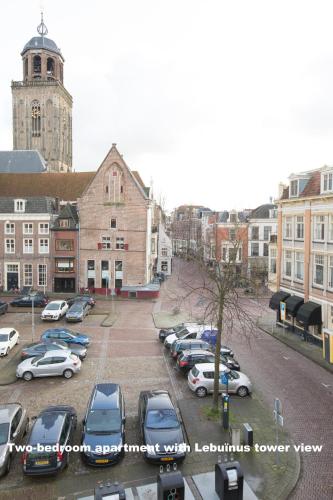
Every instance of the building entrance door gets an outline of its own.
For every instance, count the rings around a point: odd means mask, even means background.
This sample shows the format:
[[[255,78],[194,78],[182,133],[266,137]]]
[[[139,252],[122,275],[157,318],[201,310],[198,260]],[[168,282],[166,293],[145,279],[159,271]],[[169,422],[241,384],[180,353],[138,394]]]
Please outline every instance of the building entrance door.
[[[8,264],[7,267],[7,290],[10,291],[10,290],[19,288],[19,279],[18,264]]]

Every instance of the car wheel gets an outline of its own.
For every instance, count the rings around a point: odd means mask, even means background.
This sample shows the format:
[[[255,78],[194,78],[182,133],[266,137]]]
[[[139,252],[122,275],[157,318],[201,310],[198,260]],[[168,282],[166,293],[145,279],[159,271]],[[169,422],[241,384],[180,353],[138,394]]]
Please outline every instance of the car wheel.
[[[22,378],[26,381],[31,381],[33,377],[33,374],[31,372],[27,371],[28,372],[24,372],[22,376]]]
[[[207,394],[207,389],[204,387],[200,387],[196,389],[195,393],[197,397],[205,397]]]
[[[73,371],[69,369],[68,369],[63,372],[63,376],[67,379],[70,379],[73,375]]]
[[[237,393],[240,397],[244,397],[248,395],[248,389],[244,386],[242,386],[238,388]]]

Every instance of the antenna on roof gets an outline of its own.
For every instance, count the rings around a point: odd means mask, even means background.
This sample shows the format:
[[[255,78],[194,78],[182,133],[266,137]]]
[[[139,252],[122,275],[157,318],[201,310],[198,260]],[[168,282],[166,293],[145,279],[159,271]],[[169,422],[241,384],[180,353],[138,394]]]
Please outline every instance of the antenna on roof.
[[[41,22],[38,26],[37,28],[37,32],[43,37],[47,35],[48,34],[48,30],[44,22],[43,17],[43,10],[41,10]]]

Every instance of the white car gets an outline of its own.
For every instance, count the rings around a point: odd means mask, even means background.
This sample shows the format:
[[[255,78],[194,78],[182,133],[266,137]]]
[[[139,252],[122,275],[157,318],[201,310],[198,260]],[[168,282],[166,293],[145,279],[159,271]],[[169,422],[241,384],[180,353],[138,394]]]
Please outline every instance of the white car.
[[[51,320],[56,321],[60,319],[61,317],[65,315],[69,307],[67,303],[67,302],[59,300],[55,301],[52,301],[48,303],[44,309],[41,314],[41,319],[44,320]]]
[[[201,334],[206,330],[208,330],[212,329],[211,325],[198,325],[194,326],[184,327],[184,329],[174,334],[169,335],[165,338],[164,345],[166,348],[170,349],[172,344],[175,340],[184,339],[193,339],[200,338]]]
[[[208,394],[214,392],[214,377],[215,363],[202,363],[194,366],[188,373],[188,387],[199,397],[204,397]],[[228,377],[228,392],[231,393],[236,394],[241,397],[244,397],[248,395],[252,392],[252,384],[248,377],[242,372],[231,370],[224,365],[220,363],[220,377],[219,392],[225,392],[227,388],[226,384],[222,383],[221,378],[222,373],[226,373]]]
[[[48,351],[43,355],[26,359],[19,364],[16,369],[16,377],[29,381],[36,377],[63,376],[67,379],[71,378],[74,374],[79,372],[81,367],[81,361],[78,356],[74,355],[70,351],[60,350],[51,350],[53,351]]]
[[[15,329],[11,328],[1,328],[0,331],[0,356],[4,356],[8,355],[9,351],[17,344],[19,343],[19,334]]]

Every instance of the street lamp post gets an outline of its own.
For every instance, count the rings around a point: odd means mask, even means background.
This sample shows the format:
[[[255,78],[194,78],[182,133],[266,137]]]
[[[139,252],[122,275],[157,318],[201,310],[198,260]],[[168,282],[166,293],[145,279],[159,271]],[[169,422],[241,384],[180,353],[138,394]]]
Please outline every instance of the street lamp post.
[[[32,342],[34,342],[35,332],[35,326],[34,309],[34,302],[36,294],[36,292],[31,292],[32,302]]]

